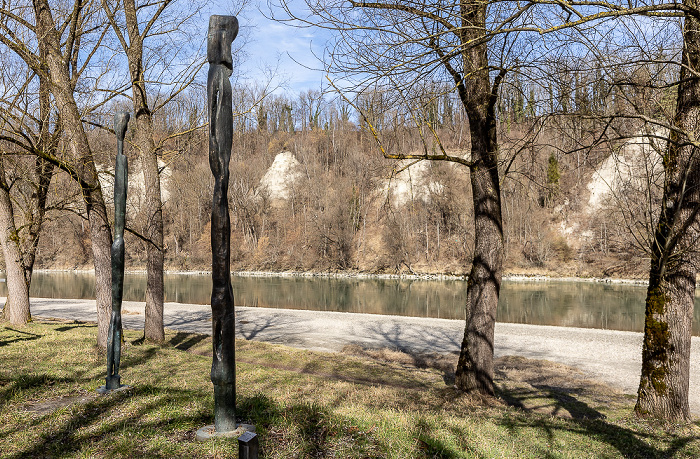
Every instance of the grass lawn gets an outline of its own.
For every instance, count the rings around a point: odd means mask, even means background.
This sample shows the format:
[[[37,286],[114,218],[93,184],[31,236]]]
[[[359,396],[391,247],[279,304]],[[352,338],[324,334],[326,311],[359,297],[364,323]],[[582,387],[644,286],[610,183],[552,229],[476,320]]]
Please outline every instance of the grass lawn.
[[[660,425],[638,420],[632,414],[634,399],[584,378],[581,374],[565,366],[516,358],[500,359],[497,363],[498,399],[484,399],[463,395],[451,388],[453,362],[449,359],[351,348],[340,354],[319,353],[250,341],[237,341],[237,411],[241,421],[255,425],[260,439],[261,457],[279,458],[298,457],[378,458],[467,457],[577,457],[700,457],[700,424]],[[194,440],[196,430],[213,422],[213,389],[209,379],[211,342],[208,336],[169,332],[166,345],[158,346],[141,342],[142,331],[125,331],[120,376],[132,389],[99,397],[94,390],[104,384],[106,362],[95,350],[96,325],[86,323],[37,321],[21,329],[0,323],[0,453],[2,458],[79,457],[238,457],[237,441],[225,439],[202,443]]]

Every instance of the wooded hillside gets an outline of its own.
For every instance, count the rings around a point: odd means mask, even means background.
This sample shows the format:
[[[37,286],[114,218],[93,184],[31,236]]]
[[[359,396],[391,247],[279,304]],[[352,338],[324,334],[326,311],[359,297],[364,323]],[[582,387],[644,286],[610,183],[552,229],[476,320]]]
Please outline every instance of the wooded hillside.
[[[377,273],[464,273],[470,263],[472,213],[468,172],[450,163],[384,160],[372,133],[349,105],[312,90],[295,96],[272,96],[260,103],[251,114],[238,116],[231,164],[232,266],[235,270],[297,271],[357,271]],[[557,116],[537,116],[534,91],[513,86],[501,97],[499,135],[503,153],[503,193],[507,271],[514,273],[541,273],[584,276],[644,276],[649,263],[630,222],[630,216],[647,213],[648,202],[632,199],[632,193],[644,195],[651,162],[660,160],[646,136],[632,123],[622,127],[631,138],[601,143],[591,148],[576,149],[596,134],[597,125],[580,115],[590,111],[581,95],[571,98],[572,108],[559,100]],[[175,270],[208,269],[210,262],[209,222],[213,179],[208,168],[206,131],[196,128],[201,112],[196,95],[181,98],[167,117],[156,118],[156,134],[163,139],[176,133],[188,132],[168,140],[159,155],[164,204],[166,269]],[[48,219],[41,232],[36,266],[43,268],[90,268],[90,240],[78,189],[66,173],[58,173],[50,186]],[[419,132],[378,96],[376,118],[370,122],[379,130],[385,149],[416,153],[437,146],[424,143]],[[469,155],[468,124],[446,94],[427,109],[443,146],[456,155]],[[89,134],[108,201],[111,197],[113,135],[96,127]],[[128,227],[143,219],[143,176],[133,148],[126,147],[130,160]],[[127,269],[145,268],[145,240],[131,232],[127,236]],[[7,156],[6,170],[21,177],[25,159]],[[25,190],[20,186],[13,190],[19,203]],[[240,87],[241,107],[250,91]]]

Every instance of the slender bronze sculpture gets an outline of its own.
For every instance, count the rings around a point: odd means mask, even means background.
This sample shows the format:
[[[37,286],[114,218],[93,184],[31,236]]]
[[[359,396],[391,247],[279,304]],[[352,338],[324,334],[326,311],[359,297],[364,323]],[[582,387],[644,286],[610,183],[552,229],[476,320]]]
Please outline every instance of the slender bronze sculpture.
[[[119,370],[121,349],[122,327],[122,320],[121,313],[123,289],[125,256],[124,239],[124,233],[126,213],[126,198],[128,182],[128,164],[127,159],[123,152],[124,139],[130,116],[128,112],[118,112],[114,118],[114,128],[117,138],[117,152],[115,170],[114,195],[115,214],[114,231],[114,239],[111,249],[112,289],[112,309],[108,336],[107,351],[107,374],[105,386],[101,387],[98,392],[104,393],[121,388]]]
[[[235,412],[235,318],[233,296],[230,275],[230,221],[228,201],[229,162],[231,157],[233,120],[232,109],[232,91],[229,79],[232,73],[232,62],[231,45],[238,32],[238,22],[235,16],[214,16],[210,18],[207,53],[210,66],[207,81],[209,129],[209,162],[215,181],[213,197],[211,226],[212,262],[212,274],[213,284],[211,300],[213,329],[213,359],[211,373],[211,380],[214,386],[215,432],[222,433],[233,431],[237,428]]]
[[[210,167],[215,180],[213,196],[211,226],[212,264],[212,293],[211,297],[213,358],[211,372],[211,380],[214,386],[214,409],[215,425],[200,428],[195,436],[199,440],[207,440],[214,437],[236,437],[246,432],[255,432],[255,426],[236,423],[235,386],[235,315],[230,273],[230,220],[228,202],[229,163],[231,154],[233,129],[232,92],[229,78],[232,74],[232,62],[231,45],[238,32],[238,21],[235,16],[214,16],[210,18],[208,37],[207,57],[210,64],[207,86],[208,99],[207,104],[209,123],[209,157]]]

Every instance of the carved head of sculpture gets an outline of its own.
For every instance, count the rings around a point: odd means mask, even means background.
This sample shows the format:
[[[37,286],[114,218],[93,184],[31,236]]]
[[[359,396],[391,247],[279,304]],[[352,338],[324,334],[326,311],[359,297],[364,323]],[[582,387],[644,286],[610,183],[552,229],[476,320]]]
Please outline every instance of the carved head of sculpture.
[[[130,119],[130,114],[124,111],[120,111],[115,114],[114,121],[114,129],[117,136],[120,141],[124,139],[128,123]]]
[[[238,21],[235,16],[212,15],[210,19],[208,35],[208,41],[207,52],[208,62],[212,64],[223,64],[232,69],[232,61],[231,46],[233,41],[236,37],[239,29]]]

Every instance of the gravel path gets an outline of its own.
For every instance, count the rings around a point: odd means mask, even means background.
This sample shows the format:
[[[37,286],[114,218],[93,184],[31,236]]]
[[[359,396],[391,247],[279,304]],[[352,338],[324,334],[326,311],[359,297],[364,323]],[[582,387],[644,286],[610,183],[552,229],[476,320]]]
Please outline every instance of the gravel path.
[[[321,351],[335,352],[350,344],[376,348],[386,347],[412,352],[458,353],[463,333],[464,322],[455,320],[298,310],[237,307],[237,334],[242,338],[256,340]],[[496,323],[495,356],[514,355],[557,362],[577,367],[591,376],[630,394],[636,394],[640,374],[642,334],[632,332],[501,323]],[[166,303],[164,314],[166,328],[199,333],[211,334],[211,308],[207,305]],[[96,322],[95,300],[69,300],[32,298],[31,303],[33,316],[63,318]],[[692,344],[690,388],[690,400],[691,410],[695,416],[700,416],[700,338],[694,336]],[[123,323],[125,328],[142,329],[144,321],[144,303],[123,302]]]

